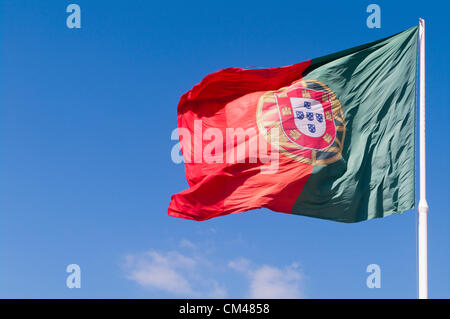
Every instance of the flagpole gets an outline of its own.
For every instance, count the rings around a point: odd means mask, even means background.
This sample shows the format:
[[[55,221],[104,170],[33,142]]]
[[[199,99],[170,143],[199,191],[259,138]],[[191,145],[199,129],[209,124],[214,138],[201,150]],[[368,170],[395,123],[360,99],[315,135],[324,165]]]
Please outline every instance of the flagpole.
[[[418,261],[419,283],[419,299],[428,299],[428,263],[427,240],[427,217],[429,208],[426,199],[426,179],[425,134],[425,20],[420,18],[419,21],[419,33],[420,55],[420,125],[419,129],[420,135],[420,145],[420,198],[418,208]]]

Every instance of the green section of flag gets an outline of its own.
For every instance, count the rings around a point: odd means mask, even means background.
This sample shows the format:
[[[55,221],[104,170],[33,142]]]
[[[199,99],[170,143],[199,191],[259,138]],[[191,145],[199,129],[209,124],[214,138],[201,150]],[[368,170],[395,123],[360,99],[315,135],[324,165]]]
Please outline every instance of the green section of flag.
[[[417,44],[418,27],[413,27],[394,36],[313,60],[304,75],[304,79],[318,80],[324,83],[335,93],[341,104],[345,116],[346,132],[341,159],[329,165],[315,166],[312,174],[293,207],[292,213],[344,222],[356,222],[403,212],[414,207],[415,178],[414,174],[416,82]]]

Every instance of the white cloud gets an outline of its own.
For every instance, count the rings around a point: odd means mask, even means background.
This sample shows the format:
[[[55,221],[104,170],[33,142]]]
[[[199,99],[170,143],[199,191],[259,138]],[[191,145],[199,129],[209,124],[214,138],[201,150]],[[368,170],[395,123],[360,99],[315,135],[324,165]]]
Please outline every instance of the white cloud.
[[[250,298],[301,298],[302,296],[300,289],[300,282],[301,276],[298,270],[292,266],[286,267],[284,269],[268,266],[262,266],[255,271],[252,275],[250,289]]]
[[[144,253],[125,256],[125,268],[127,272],[127,278],[134,281],[141,286],[170,293],[174,295],[183,297],[208,298],[225,298],[227,294],[226,288],[218,283],[216,280],[212,279],[208,271],[211,266],[207,260],[200,256],[187,256],[175,251],[163,252],[151,251]]]
[[[176,252],[170,252],[163,254],[153,251],[140,255],[128,256],[127,261],[127,265],[130,269],[129,275],[126,277],[135,281],[141,286],[152,287],[166,291],[175,294],[194,294],[190,284],[184,277],[180,270],[195,267],[196,261],[191,258],[182,255]]]
[[[235,271],[246,273],[250,271],[250,264],[251,264],[249,260],[242,257],[235,260],[230,261],[228,264],[228,266],[232,269],[237,270]]]
[[[207,249],[202,245],[194,244],[186,238],[179,242],[179,251],[160,251],[152,250],[142,253],[128,255],[125,259],[125,265],[126,277],[141,286],[157,293],[165,292],[180,298],[227,298],[229,289],[237,289],[232,284],[238,282],[239,287],[243,281],[248,286],[240,291],[235,290],[232,297],[237,298],[303,298],[302,288],[303,278],[298,264],[295,263],[284,267],[278,267],[271,265],[256,265],[246,258],[241,257],[228,262],[223,262],[215,249]]]
[[[248,298],[302,298],[301,287],[301,281],[302,277],[297,263],[291,265],[283,268],[279,268],[267,265],[263,265],[258,267],[252,266],[250,261],[244,258],[239,258],[239,259],[231,261],[227,264],[230,268],[242,273],[248,277],[249,285]]]
[[[180,247],[185,248],[195,249],[198,247],[195,244],[190,241],[186,239],[182,239],[180,242]]]
[[[213,298],[226,298],[227,296],[227,289],[223,286],[219,285],[218,283],[214,281],[213,284],[214,288],[213,289],[210,293],[210,296]]]

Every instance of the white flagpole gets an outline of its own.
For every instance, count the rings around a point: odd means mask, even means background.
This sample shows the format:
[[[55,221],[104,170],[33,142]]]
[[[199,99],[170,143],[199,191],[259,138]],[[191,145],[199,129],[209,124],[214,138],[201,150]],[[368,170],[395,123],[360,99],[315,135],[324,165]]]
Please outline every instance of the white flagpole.
[[[419,23],[420,62],[420,126],[419,128],[420,134],[420,198],[418,208],[418,261],[419,283],[419,299],[428,299],[428,264],[427,241],[427,217],[429,208],[426,199],[426,180],[425,133],[425,20],[420,18]]]

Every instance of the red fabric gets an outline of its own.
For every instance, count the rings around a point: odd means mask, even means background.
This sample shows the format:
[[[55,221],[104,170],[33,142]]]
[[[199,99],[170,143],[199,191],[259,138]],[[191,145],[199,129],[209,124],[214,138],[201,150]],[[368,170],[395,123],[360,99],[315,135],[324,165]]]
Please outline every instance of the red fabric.
[[[178,106],[178,126],[180,130],[186,128],[193,135],[190,141],[179,140],[185,160],[186,177],[190,188],[172,196],[168,211],[171,216],[197,220],[204,220],[223,215],[264,207],[280,212],[290,213],[293,205],[312,171],[312,166],[294,160],[284,155],[279,154],[279,168],[275,174],[261,174],[261,167],[271,163],[264,164],[259,160],[255,163],[249,163],[247,148],[245,163],[205,163],[203,159],[200,163],[194,163],[195,157],[193,150],[201,145],[203,151],[211,141],[200,138],[208,128],[218,128],[222,133],[224,154],[226,149],[226,128],[254,129],[252,134],[245,140],[254,143],[258,136],[256,117],[256,110],[259,99],[265,92],[287,86],[301,78],[303,71],[309,66],[310,60],[296,65],[278,68],[251,70],[233,68],[225,69],[207,76],[191,90],[183,95]],[[187,147],[191,147],[191,158],[187,158]],[[199,138],[195,141],[194,127]],[[200,126],[193,123],[200,120],[202,121]],[[236,148],[238,141],[233,141]]]

